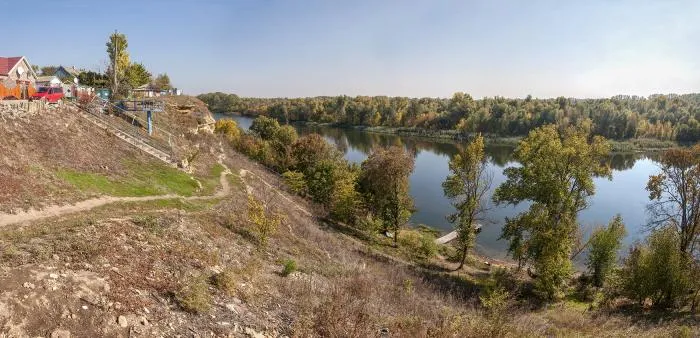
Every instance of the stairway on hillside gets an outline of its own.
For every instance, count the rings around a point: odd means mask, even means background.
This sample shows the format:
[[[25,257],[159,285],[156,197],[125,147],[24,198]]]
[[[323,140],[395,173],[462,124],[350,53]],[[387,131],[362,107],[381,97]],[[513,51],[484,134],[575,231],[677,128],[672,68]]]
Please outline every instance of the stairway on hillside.
[[[118,126],[114,121],[110,121],[104,113],[98,108],[94,106],[89,106],[86,108],[73,104],[79,112],[81,117],[91,122],[101,128],[111,133],[124,141],[173,167],[178,165],[171,154],[150,144],[147,136],[142,136],[137,132],[125,130],[125,126]]]

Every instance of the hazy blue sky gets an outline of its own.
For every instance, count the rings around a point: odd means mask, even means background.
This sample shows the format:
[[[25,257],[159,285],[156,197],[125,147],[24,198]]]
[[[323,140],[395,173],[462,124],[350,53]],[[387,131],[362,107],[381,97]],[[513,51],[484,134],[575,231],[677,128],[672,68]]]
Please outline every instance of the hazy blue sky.
[[[195,1],[78,1],[74,0],[21,2],[0,0],[1,21],[0,56],[24,55],[37,65],[64,64],[93,69],[104,69],[107,60],[104,44],[111,31],[117,29],[128,36],[131,60],[142,62],[154,73],[167,72],[176,86],[191,94],[212,91],[231,92],[246,96],[385,95],[449,97],[454,91],[465,91],[476,97],[500,95],[512,97],[551,97],[558,96],[595,97],[623,94],[682,93],[700,91],[700,1],[549,1],[381,1],[323,1],[260,0],[240,1],[209,0]]]

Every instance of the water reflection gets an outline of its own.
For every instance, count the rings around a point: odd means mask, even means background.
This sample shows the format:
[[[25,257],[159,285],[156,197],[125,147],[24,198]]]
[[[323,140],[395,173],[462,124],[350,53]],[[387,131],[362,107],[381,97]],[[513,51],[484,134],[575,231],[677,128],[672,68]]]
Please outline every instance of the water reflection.
[[[410,178],[411,192],[418,210],[411,218],[413,224],[426,224],[447,231],[453,226],[444,218],[455,210],[444,196],[441,185],[449,172],[448,163],[450,159],[464,145],[460,142],[364,132],[356,129],[343,129],[320,126],[295,125],[300,135],[318,133],[337,146],[343,153],[347,160],[356,163],[361,163],[375,146],[403,146],[415,155],[415,170]],[[595,178],[596,194],[590,200],[590,207],[579,214],[579,221],[586,231],[597,225],[606,224],[618,213],[622,215],[628,231],[624,244],[630,244],[643,236],[644,225],[646,221],[645,206],[648,202],[648,195],[645,189],[647,178],[658,171],[654,155],[638,153],[617,153],[610,156],[609,164],[613,170],[613,179]],[[504,259],[507,243],[499,239],[502,226],[506,217],[513,217],[527,208],[526,203],[515,206],[505,206],[497,207],[491,204],[486,216],[488,221],[477,239],[477,250],[484,254]],[[514,146],[500,146],[487,146],[486,151],[489,158],[489,170],[493,177],[492,191],[505,180],[503,169],[517,164],[512,157]],[[250,126],[251,120],[245,117],[236,117],[240,126],[246,128]]]
[[[409,137],[390,134],[367,132],[356,129],[333,128],[315,125],[310,126],[298,124],[295,126],[301,135],[317,133],[323,136],[330,142],[336,145],[339,150],[345,154],[350,150],[360,152],[368,155],[374,147],[402,146],[415,155],[423,151],[451,157],[463,148],[464,144],[453,140],[439,140],[416,137]],[[506,145],[488,145],[485,150],[491,164],[502,167],[513,161],[514,146]],[[613,170],[626,170],[632,168],[637,160],[650,157],[650,154],[638,153],[614,153],[609,159],[609,164]]]

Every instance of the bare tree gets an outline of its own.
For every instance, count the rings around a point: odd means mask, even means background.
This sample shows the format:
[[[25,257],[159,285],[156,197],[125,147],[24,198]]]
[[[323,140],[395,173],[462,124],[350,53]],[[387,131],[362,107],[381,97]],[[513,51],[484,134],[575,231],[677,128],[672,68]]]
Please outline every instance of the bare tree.
[[[700,229],[700,144],[692,148],[680,149],[671,149],[665,152],[661,159],[661,172],[656,175],[650,176],[647,186],[651,202],[648,206],[650,217],[648,226],[652,229],[658,229],[669,225],[675,228],[680,236],[679,250],[685,254],[692,254],[696,246]]]

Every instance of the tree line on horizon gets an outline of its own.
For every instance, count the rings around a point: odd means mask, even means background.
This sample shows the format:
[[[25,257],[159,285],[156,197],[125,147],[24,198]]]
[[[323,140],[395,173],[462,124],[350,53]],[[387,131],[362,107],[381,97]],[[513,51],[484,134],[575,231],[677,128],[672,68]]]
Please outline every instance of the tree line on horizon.
[[[263,115],[272,117],[283,123],[299,121],[359,126],[402,128],[418,128],[434,131],[455,131],[462,135],[477,133],[500,136],[524,136],[536,128],[550,124],[581,127],[592,133],[612,140],[649,139],[684,142],[697,142],[700,138],[700,94],[664,95],[658,94],[647,97],[622,95],[601,99],[581,99],[560,97],[551,99],[490,97],[475,99],[468,94],[457,92],[450,98],[420,98],[373,96],[333,96],[298,98],[250,98],[217,92],[199,95],[198,98],[208,104],[213,113],[233,112],[253,116]]]

